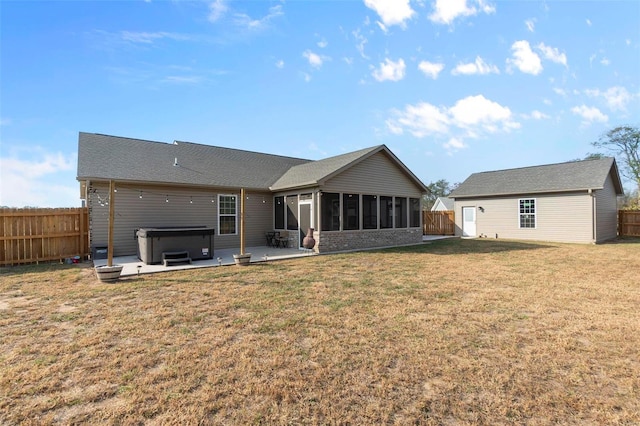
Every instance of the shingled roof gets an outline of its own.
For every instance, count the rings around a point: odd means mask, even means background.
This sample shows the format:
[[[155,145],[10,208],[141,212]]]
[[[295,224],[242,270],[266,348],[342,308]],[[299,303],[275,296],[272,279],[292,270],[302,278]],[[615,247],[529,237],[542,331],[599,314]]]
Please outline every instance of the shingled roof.
[[[600,159],[586,160],[513,169],[475,173],[470,176],[448,196],[457,199],[475,197],[481,197],[505,195],[563,192],[567,192],[592,189],[593,190],[603,189],[607,177],[611,174],[614,186],[617,194],[622,194],[623,190],[616,163],[614,158],[607,157]]]
[[[78,160],[78,180],[111,180],[168,184],[211,186],[275,191],[322,184],[327,179],[378,152],[383,151],[420,186],[425,186],[383,145],[364,149],[316,161],[185,142],[166,143],[98,134],[80,132],[79,137]]]
[[[274,191],[303,186],[314,186],[319,184],[357,162],[361,161],[371,155],[384,149],[384,145],[368,148],[336,156],[321,160],[310,162],[295,166],[290,169],[270,187]]]
[[[267,189],[291,167],[311,161],[308,160],[184,142],[165,143],[105,135],[81,132],[79,136],[78,161],[78,179],[108,180],[112,179],[123,181],[230,187],[244,187],[250,189]]]

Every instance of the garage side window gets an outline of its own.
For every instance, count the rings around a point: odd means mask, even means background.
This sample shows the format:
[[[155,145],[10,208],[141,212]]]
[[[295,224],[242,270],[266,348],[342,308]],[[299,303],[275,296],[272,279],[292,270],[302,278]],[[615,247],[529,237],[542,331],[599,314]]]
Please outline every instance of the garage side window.
[[[536,228],[536,199],[519,199],[519,228]]]
[[[220,235],[231,234],[236,234],[237,212],[237,197],[234,195],[219,195],[219,211],[218,213],[219,223],[218,227]]]

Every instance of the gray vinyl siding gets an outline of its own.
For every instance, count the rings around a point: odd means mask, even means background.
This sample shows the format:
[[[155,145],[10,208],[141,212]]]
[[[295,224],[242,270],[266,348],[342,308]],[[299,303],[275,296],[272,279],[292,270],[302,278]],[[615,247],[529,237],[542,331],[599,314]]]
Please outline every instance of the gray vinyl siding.
[[[582,243],[593,243],[593,224],[592,197],[585,191],[580,193],[555,194],[520,195],[505,197],[496,197],[480,199],[456,199],[455,206],[456,236],[462,234],[462,207],[471,206],[476,207],[476,227],[478,236],[485,235],[490,238],[497,238]],[[536,229],[519,229],[519,199],[536,199]],[[477,207],[483,207],[484,212],[480,211]]]
[[[596,221],[597,235],[596,242],[600,242],[616,238],[617,236],[617,197],[611,176],[609,175],[606,180],[603,189],[595,192],[596,204]]]
[[[381,195],[402,196],[420,198],[422,194],[421,189],[390,159],[383,152],[378,152],[334,177],[326,181],[321,188],[323,192],[337,192],[348,193]]]
[[[193,188],[137,185],[133,186],[117,185],[118,191],[115,196],[114,245],[114,256],[136,255],[137,251],[137,241],[134,237],[135,230],[142,227],[193,226],[201,226],[214,227],[218,233],[218,194],[235,194],[239,197],[239,190],[224,190]],[[246,202],[246,246],[264,245],[264,232],[272,227],[272,196],[267,193],[249,193]],[[108,200],[109,188],[107,183],[95,183],[90,185],[87,203],[90,210],[90,236],[92,245],[107,246],[109,206],[100,206],[100,199]],[[240,201],[238,198],[237,217],[237,235],[214,235],[214,255],[216,249],[239,247],[240,211]]]

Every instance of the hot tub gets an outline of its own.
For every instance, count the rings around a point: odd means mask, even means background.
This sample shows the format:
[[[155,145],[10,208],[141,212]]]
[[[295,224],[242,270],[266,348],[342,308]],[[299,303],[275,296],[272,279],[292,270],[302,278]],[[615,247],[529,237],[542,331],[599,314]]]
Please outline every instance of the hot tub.
[[[214,237],[215,229],[204,227],[156,227],[152,228],[141,228],[136,231],[136,237],[138,240],[138,258],[146,264],[158,264],[163,262],[163,253],[187,252],[191,260],[213,259]]]

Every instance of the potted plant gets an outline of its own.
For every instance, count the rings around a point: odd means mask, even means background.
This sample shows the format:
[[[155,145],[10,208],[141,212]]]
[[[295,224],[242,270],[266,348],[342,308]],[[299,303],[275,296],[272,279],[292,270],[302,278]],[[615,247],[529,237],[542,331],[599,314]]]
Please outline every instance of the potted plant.
[[[96,266],[95,269],[97,275],[100,281],[105,282],[110,282],[117,281],[121,274],[124,265],[104,265],[102,266]]]
[[[251,258],[251,253],[242,253],[240,254],[234,254],[233,256],[235,264],[240,266],[244,266],[249,265]]]

